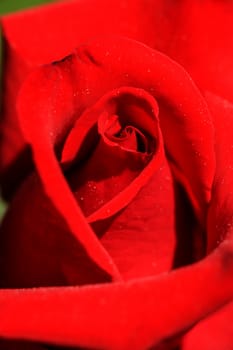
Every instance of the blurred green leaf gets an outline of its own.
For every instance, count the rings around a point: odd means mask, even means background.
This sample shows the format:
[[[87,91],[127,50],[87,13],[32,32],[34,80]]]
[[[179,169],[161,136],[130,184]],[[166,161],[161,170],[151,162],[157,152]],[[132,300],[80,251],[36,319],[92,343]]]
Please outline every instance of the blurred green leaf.
[[[0,199],[0,223],[3,216],[6,211],[7,207],[6,203],[1,200],[3,199]]]
[[[46,4],[47,3],[55,1],[53,0],[0,0],[0,14],[3,14],[30,7],[42,4]]]

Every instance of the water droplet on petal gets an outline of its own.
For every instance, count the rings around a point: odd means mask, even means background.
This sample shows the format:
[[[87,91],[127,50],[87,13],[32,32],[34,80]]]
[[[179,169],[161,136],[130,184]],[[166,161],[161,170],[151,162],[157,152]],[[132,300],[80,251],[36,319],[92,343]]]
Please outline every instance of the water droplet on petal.
[[[86,88],[85,91],[86,94],[89,95],[91,93],[89,88]]]

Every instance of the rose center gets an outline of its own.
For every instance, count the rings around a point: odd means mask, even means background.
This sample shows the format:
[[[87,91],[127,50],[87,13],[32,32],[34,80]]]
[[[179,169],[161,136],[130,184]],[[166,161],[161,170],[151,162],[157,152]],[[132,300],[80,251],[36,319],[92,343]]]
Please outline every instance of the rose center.
[[[63,160],[69,160],[71,166],[67,178],[73,192],[78,202],[86,216],[90,215],[127,188],[140,174],[156,154],[159,147],[159,137],[157,117],[156,116],[158,112],[156,101],[142,90],[131,88],[123,88],[107,95],[78,119],[65,145],[63,155]]]
[[[123,149],[127,151],[134,151],[144,153],[150,153],[149,148],[149,141],[148,136],[143,133],[137,128],[133,126],[129,125],[123,126],[120,123],[119,116],[113,115],[108,118],[107,125],[105,125],[106,129],[103,135],[111,142],[117,144]]]

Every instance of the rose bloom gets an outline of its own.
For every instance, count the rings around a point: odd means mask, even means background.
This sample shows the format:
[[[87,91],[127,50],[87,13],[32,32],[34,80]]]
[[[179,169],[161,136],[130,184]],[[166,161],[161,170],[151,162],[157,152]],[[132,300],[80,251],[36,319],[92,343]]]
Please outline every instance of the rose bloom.
[[[0,240],[0,348],[6,350],[89,349],[124,350],[232,350],[233,344],[233,104],[232,34],[233,5],[231,1],[199,0],[195,1],[145,0],[81,0],[63,2],[3,17],[2,22],[5,46],[3,101],[1,121],[1,180],[3,196],[9,201],[9,208],[2,222]]]

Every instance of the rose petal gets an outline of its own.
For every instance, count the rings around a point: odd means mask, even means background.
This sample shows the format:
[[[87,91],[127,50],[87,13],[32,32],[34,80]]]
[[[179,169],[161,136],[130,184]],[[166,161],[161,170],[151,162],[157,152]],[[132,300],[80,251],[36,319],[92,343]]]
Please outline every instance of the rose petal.
[[[228,274],[228,268],[232,261],[233,244],[232,239],[232,227],[233,223],[232,219],[233,211],[233,173],[232,175],[233,167],[232,151],[233,147],[232,139],[233,129],[233,105],[228,101],[207,91],[206,96],[212,114],[215,127],[215,134],[216,142],[215,147],[217,163],[215,180],[214,182],[212,199],[209,211],[208,222],[208,250],[211,251],[217,247],[225,246],[225,258],[223,255],[223,263],[225,266],[223,273]],[[197,345],[199,349],[226,349],[230,349],[232,345],[232,325],[233,313],[232,302],[222,309],[212,314],[204,320],[185,336],[183,343],[184,350],[196,349]],[[221,288],[221,284],[217,287]]]
[[[111,281],[111,276],[95,264],[86,253],[79,241],[71,234],[65,222],[57,212],[53,204],[46,195],[38,175],[34,174],[27,178],[15,196],[1,226],[0,245],[0,288],[23,288],[47,286],[55,286],[76,285],[102,283]]]
[[[167,45],[165,39],[161,45],[160,50],[164,52],[183,66],[190,74],[198,86],[203,90],[207,89],[210,91],[233,101],[232,83],[233,79],[233,39],[231,33],[232,26],[233,6],[232,1],[214,1],[210,0],[202,1],[196,1],[188,0],[175,5],[176,9],[174,12],[176,28],[172,33],[171,45]]]
[[[172,181],[172,175],[167,161],[164,159],[160,166],[146,184],[134,198],[132,202],[112,220],[108,219],[98,221],[92,224],[93,229],[100,238],[102,243],[113,258],[124,279],[130,279],[138,277],[152,276],[193,262],[203,257],[205,253],[205,245],[203,245],[203,232],[199,232],[200,228],[198,224],[190,203],[182,188],[177,183]]]
[[[232,345],[233,323],[233,302],[231,302],[202,321],[189,332],[184,338],[182,342],[182,350],[196,350],[197,348],[201,350],[227,350],[231,349]]]
[[[229,240],[229,249],[232,249],[230,242],[231,238],[230,234],[233,223],[232,216],[233,218],[233,161],[232,154],[233,144],[232,140],[233,128],[233,106],[230,102],[219,97],[211,93],[207,93],[206,97],[213,116],[213,120],[216,130],[215,135],[216,141],[215,148],[217,164],[216,173],[213,186],[213,194],[208,216],[208,251],[211,251],[223,241],[228,242]]]
[[[94,261],[98,262],[101,267],[117,279],[119,275],[112,260],[100,243],[88,225],[84,218],[80,209],[76,204],[75,200],[62,173],[53,150],[56,139],[60,139],[75,117],[74,111],[73,94],[73,86],[70,80],[69,73],[61,75],[59,70],[55,68],[51,70],[49,66],[44,68],[30,78],[25,86],[25,92],[20,104],[20,115],[24,116],[21,124],[25,130],[25,134],[29,139],[33,138],[33,144],[34,156],[40,176],[44,179],[47,185],[44,183],[48,196],[52,195],[52,202],[58,210],[68,226],[70,234],[73,234],[88,252]],[[35,98],[39,102],[36,105],[31,103]],[[34,116],[37,116],[37,125],[33,123]],[[34,88],[30,89],[30,84],[33,84]],[[46,115],[46,123],[42,122]],[[38,80],[38,73],[41,79]],[[30,91],[26,91],[28,87]],[[40,126],[38,130],[38,122]]]
[[[231,300],[233,293],[233,284],[232,279],[233,265],[231,260],[226,268],[224,261],[225,252],[222,246],[207,258],[196,264],[188,267],[179,269],[169,274],[164,274],[157,278],[136,280],[125,283],[117,283],[106,285],[89,286],[80,288],[60,288],[25,290],[0,290],[1,301],[0,316],[0,335],[7,338],[17,338],[43,341],[63,345],[83,346],[106,349],[145,349],[191,326],[207,315]]]

